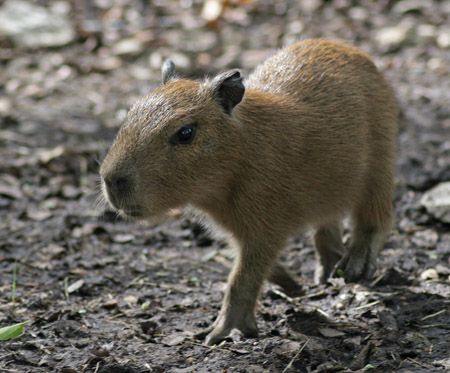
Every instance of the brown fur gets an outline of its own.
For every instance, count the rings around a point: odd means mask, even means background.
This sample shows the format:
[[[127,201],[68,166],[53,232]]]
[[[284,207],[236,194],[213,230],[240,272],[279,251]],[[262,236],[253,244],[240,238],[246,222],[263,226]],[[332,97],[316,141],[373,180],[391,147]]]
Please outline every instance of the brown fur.
[[[138,208],[140,218],[144,219],[163,214],[169,209],[190,205],[200,209],[229,233],[238,254],[229,278],[228,287],[221,311],[207,339],[208,345],[220,342],[234,327],[249,336],[258,334],[254,314],[258,294],[265,279],[269,277],[288,288],[294,283],[276,260],[289,235],[307,226],[315,227],[318,263],[316,277],[318,281],[325,281],[336,266],[343,270],[347,280],[352,281],[370,277],[374,273],[377,255],[391,226],[397,108],[392,90],[366,54],[353,47],[340,43],[323,40],[306,40],[283,49],[260,65],[247,80],[244,98],[228,115],[217,102],[214,79],[201,82],[179,79],[171,79],[133,106],[101,168],[101,174],[104,179],[114,174],[124,174],[131,182],[118,207],[124,210]],[[194,122],[198,124],[197,135],[191,145],[171,145],[167,139],[182,126]],[[353,235],[348,249],[344,250],[339,222],[348,214],[353,218]]]

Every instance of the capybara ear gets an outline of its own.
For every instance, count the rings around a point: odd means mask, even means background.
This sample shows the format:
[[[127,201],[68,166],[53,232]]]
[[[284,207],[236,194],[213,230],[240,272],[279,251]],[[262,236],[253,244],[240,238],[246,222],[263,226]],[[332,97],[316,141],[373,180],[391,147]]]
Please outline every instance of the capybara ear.
[[[232,111],[236,105],[240,103],[244,95],[245,89],[240,72],[237,70],[233,70],[220,74],[212,80],[212,87],[215,97],[218,102],[222,107],[227,114],[231,114]]]
[[[162,78],[162,83],[165,84],[175,76],[175,65],[173,61],[169,59],[167,60],[165,60],[161,68]]]

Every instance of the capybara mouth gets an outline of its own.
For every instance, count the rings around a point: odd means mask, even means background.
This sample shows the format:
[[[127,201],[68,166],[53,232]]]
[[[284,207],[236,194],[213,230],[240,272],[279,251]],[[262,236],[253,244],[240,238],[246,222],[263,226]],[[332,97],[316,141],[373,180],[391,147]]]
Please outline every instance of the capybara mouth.
[[[127,210],[123,210],[124,214],[131,217],[136,218],[142,217],[143,215],[141,211],[137,210],[133,210],[131,211]]]
[[[137,206],[129,206],[121,208],[120,211],[124,213],[126,215],[134,218],[138,218],[143,216],[143,211],[140,207],[136,205]]]

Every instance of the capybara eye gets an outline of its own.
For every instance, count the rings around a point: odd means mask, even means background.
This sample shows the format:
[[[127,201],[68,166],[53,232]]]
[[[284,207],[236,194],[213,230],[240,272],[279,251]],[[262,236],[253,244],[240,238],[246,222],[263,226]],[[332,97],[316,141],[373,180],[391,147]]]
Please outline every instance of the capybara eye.
[[[187,125],[182,127],[171,137],[170,142],[173,144],[190,144],[193,140],[195,136],[196,130],[196,126],[194,125]]]

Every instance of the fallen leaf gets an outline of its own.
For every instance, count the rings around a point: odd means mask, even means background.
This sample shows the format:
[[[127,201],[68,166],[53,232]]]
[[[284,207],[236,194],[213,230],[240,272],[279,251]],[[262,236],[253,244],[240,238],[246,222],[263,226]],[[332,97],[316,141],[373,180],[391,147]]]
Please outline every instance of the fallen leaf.
[[[225,9],[226,5],[227,2],[222,0],[206,0],[204,3],[201,13],[202,18],[211,23],[217,21],[222,14]]]
[[[318,330],[320,334],[321,334],[325,337],[329,337],[331,338],[344,336],[346,334],[343,332],[339,331],[335,329],[329,328],[319,328]]]
[[[2,195],[8,198],[13,199],[21,199],[23,196],[23,194],[21,190],[17,187],[10,186],[4,185],[0,185],[0,195]]]
[[[16,338],[22,335],[24,331],[24,327],[27,322],[28,324],[28,321],[24,321],[26,322],[19,323],[9,326],[1,328],[0,329],[0,341],[5,341]]]
[[[113,237],[113,241],[117,243],[125,243],[133,241],[135,239],[134,235],[130,234],[118,234]]]
[[[64,252],[65,252],[65,248],[59,245],[52,243],[47,246],[48,247],[43,248],[42,252],[50,256],[52,259],[57,257]]]
[[[52,212],[48,210],[40,209],[30,208],[28,209],[27,210],[27,216],[31,219],[35,221],[43,221],[51,217],[52,216]]]
[[[213,258],[218,254],[218,250],[213,249],[213,250],[208,251],[206,254],[201,257],[201,261],[203,262],[207,262]]]
[[[66,289],[68,294],[72,293],[80,289],[84,284],[84,280],[81,279],[76,281],[67,287],[67,289]]]
[[[138,298],[136,296],[132,295],[128,295],[123,298],[125,302],[131,305],[133,304],[137,304],[138,300]]]
[[[44,165],[52,160],[61,156],[66,153],[66,149],[64,146],[60,145],[56,147],[55,148],[42,150],[39,154],[39,159]]]
[[[166,345],[169,346],[175,346],[181,344],[186,338],[186,336],[179,334],[173,334],[169,336],[163,338],[161,342]]]

